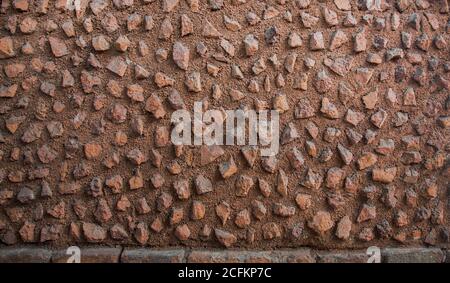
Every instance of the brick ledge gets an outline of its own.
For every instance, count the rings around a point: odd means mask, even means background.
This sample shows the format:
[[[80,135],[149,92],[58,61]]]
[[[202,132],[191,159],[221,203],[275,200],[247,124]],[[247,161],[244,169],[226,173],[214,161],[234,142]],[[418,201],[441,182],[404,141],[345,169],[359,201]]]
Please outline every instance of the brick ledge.
[[[293,249],[265,250],[234,250],[173,248],[159,249],[123,247],[81,247],[81,262],[88,263],[231,263],[317,263],[366,263],[368,258],[364,250],[332,250],[328,251],[305,248]],[[64,249],[52,249],[37,247],[7,247],[0,249],[0,263],[65,263],[69,257]],[[388,263],[450,263],[450,250],[437,248],[382,248],[381,253],[381,261]]]

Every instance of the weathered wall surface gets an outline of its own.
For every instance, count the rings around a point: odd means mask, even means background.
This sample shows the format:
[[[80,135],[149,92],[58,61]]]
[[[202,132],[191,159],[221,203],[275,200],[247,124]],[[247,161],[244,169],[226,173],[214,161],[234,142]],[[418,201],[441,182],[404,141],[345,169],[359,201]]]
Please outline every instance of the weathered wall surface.
[[[66,10],[65,1],[27,0],[2,0],[0,23],[0,241],[4,246],[27,244],[61,246],[90,244],[207,247],[225,247],[266,249],[309,246],[322,249],[397,246],[449,245],[449,168],[450,109],[449,12],[448,1],[404,0],[397,1],[221,0],[85,0],[76,12]],[[174,146],[170,143],[170,114],[178,108],[192,110],[194,101],[205,101],[207,109],[277,109],[281,114],[281,149],[275,157],[262,159],[255,148],[231,146],[214,147]]]

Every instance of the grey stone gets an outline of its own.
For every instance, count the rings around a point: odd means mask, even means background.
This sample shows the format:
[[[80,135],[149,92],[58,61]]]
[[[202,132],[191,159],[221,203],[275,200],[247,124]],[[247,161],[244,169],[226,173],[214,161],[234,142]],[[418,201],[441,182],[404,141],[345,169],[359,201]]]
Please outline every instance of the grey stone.
[[[50,262],[51,257],[52,253],[50,250],[42,248],[31,247],[15,248],[8,248],[2,247],[0,250],[0,263],[46,263]]]
[[[388,263],[438,263],[443,262],[444,258],[444,254],[442,250],[435,248],[386,248],[382,250],[382,261]]]
[[[322,263],[367,263],[369,257],[364,250],[351,251],[345,250],[341,250],[337,251],[319,251],[317,254],[317,262]]]
[[[143,249],[145,248],[137,249],[131,249],[125,248],[121,256],[121,262],[126,263],[180,263],[184,262],[185,251],[182,249],[160,249],[162,250],[154,249]]]

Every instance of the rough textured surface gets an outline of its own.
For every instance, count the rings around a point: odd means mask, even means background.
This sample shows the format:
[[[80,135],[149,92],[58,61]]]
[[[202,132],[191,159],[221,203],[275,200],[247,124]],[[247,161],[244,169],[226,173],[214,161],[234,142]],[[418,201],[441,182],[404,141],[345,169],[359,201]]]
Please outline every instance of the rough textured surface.
[[[125,248],[122,254],[121,258],[121,262],[128,263],[179,263],[184,262],[185,251],[181,249],[160,250],[140,249],[129,249]]]
[[[52,255],[52,251],[47,249],[41,248],[13,248],[8,247],[0,249],[0,262],[5,263],[45,263],[50,261]]]
[[[195,250],[190,252],[187,258],[187,262],[192,263],[219,263],[228,262],[251,263],[281,263],[285,262],[294,263],[311,263],[315,262],[314,256],[309,249],[293,250],[281,250],[283,249],[275,251],[219,251]]]
[[[436,263],[443,262],[445,258],[445,254],[442,250],[434,248],[403,248],[401,249],[386,249],[382,250],[383,261],[387,263]]]
[[[65,247],[78,243],[164,247],[171,246],[249,248],[270,249],[308,246],[322,249],[428,245],[449,246],[450,117],[449,9],[447,1],[321,1],[247,0],[213,1],[181,0],[142,1],[102,0],[83,1],[75,11],[63,1],[3,0],[0,9],[0,246],[29,244]],[[282,147],[276,157],[262,159],[254,149],[228,146],[207,148],[196,146],[173,147],[170,143],[170,114],[176,109],[193,109],[193,103],[200,100],[208,101],[208,109],[273,108],[281,112]],[[322,260],[334,260],[330,254]],[[158,260],[172,260],[168,255]]]
[[[367,263],[369,257],[366,253],[365,251],[329,251],[325,252],[323,251],[317,253],[317,262],[322,263]]]

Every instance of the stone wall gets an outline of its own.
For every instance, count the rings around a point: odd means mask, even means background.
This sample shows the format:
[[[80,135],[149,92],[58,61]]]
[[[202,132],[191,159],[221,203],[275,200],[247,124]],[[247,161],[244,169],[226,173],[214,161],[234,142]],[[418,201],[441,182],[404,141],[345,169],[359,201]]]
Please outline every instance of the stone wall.
[[[7,246],[30,245],[55,249],[81,244],[201,248],[228,248],[275,251],[255,253],[255,259],[274,261],[306,260],[336,261],[362,257],[358,251],[370,246],[387,247],[449,247],[450,114],[449,8],[447,0],[350,1],[270,0],[86,0],[73,10],[66,0],[2,0],[0,23],[0,251],[8,258]],[[256,146],[176,146],[171,143],[171,114],[178,109],[192,110],[195,101],[203,101],[203,109],[273,109],[280,113],[280,150],[275,156],[261,157]],[[216,254],[177,250],[166,260],[216,260]],[[249,261],[254,257],[239,252],[217,251],[217,261],[227,258]],[[443,261],[443,251],[432,249],[423,251],[434,261]],[[141,254],[125,251],[120,255],[123,261],[137,261]],[[307,256],[302,247],[331,251]],[[157,262],[162,256],[143,250],[143,256]],[[395,261],[403,255],[386,251],[384,259]],[[42,252],[44,260],[63,258],[52,252]],[[333,249],[347,249],[349,254],[333,253]],[[295,252],[282,252],[280,248],[294,248]],[[118,261],[119,256],[100,255]]]

